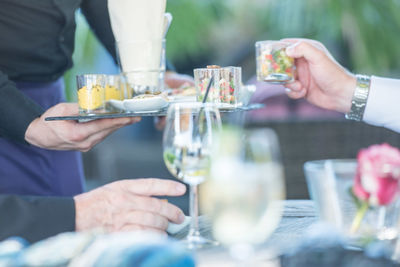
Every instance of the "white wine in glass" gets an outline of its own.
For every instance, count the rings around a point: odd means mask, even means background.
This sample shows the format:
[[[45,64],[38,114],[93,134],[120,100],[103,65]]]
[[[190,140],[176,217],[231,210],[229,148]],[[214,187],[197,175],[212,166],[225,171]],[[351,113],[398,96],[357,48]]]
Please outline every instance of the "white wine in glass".
[[[218,137],[216,144],[212,153],[209,177],[203,185],[200,200],[205,213],[211,217],[213,235],[215,239],[230,248],[232,256],[238,260],[247,260],[254,250],[254,245],[264,242],[275,229],[279,223],[283,209],[283,201],[285,197],[285,191],[283,170],[280,162],[278,142],[275,133],[268,129],[240,130],[232,128],[224,130]]]
[[[191,103],[178,103],[170,106],[167,113],[166,124],[163,137],[163,155],[164,161],[170,173],[190,186],[189,192],[190,204],[190,215],[192,218],[189,232],[186,241],[188,248],[193,249],[215,244],[216,243],[201,236],[198,227],[198,200],[197,195],[198,185],[203,182],[208,172],[210,163],[210,153],[213,143],[213,133],[221,127],[221,123],[219,111],[213,104]]]

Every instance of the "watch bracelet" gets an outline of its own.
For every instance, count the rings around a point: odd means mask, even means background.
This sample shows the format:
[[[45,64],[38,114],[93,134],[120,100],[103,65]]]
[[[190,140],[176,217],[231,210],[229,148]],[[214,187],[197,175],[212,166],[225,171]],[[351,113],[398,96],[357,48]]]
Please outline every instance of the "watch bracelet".
[[[370,76],[357,74],[356,77],[357,82],[356,83],[356,88],[353,95],[350,112],[345,115],[346,119],[358,121],[362,121],[369,93],[371,78]]]

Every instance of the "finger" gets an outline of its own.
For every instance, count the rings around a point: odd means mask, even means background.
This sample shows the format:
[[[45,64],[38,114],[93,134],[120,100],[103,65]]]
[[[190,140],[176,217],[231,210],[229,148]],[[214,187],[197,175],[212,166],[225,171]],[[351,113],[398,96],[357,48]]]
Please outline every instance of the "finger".
[[[139,231],[149,231],[154,232],[161,235],[166,237],[167,235],[167,233],[166,232],[155,228],[147,227],[140,225],[126,225],[119,229],[115,229],[111,231],[113,232],[118,231],[128,232]]]
[[[165,230],[168,226],[168,219],[165,217],[159,214],[148,211],[136,210],[128,213],[124,215],[121,219],[125,221],[125,224],[133,224],[140,225],[145,227],[149,227],[161,230]]]
[[[289,89],[290,90],[286,90],[287,95],[291,98],[293,99],[297,99],[302,98],[306,96],[307,90],[304,88],[303,88],[299,91],[293,91]]]
[[[101,131],[107,130],[116,127],[120,127],[134,123],[139,122],[141,118],[139,117],[131,117],[127,118],[122,118],[102,119],[96,120],[84,123],[81,123],[77,124],[74,130],[77,137],[75,141],[80,141],[84,140],[90,136],[95,134]]]
[[[293,81],[295,82],[285,84],[285,87],[291,90],[292,91],[298,92],[303,88],[302,84],[298,81]]]
[[[165,179],[147,178],[143,178],[145,179],[125,180],[123,181],[124,185],[123,185],[125,189],[134,194],[146,196],[178,196],[183,195],[186,191],[186,187],[181,183],[174,181]]]
[[[98,143],[102,141],[104,139],[109,135],[115,131],[119,129],[124,126],[117,126],[112,128],[104,130],[88,137],[87,138],[87,139],[83,141],[78,144],[78,149],[83,152],[87,152],[88,151]]]
[[[322,51],[314,46],[308,42],[302,41],[300,41],[286,48],[286,52],[288,56],[295,58],[304,58],[309,62],[312,64],[316,64],[321,61],[321,60],[326,54]]]
[[[155,125],[155,127],[156,129],[161,131],[162,130],[164,129],[166,124],[166,120],[165,117],[155,117],[154,121]]]
[[[160,199],[155,198],[151,197],[132,195],[133,196],[129,202],[131,203],[130,208],[132,211],[138,210],[155,213],[160,215],[168,219],[168,220],[179,224],[183,222],[185,218],[184,214],[181,209],[180,209],[174,205]]]

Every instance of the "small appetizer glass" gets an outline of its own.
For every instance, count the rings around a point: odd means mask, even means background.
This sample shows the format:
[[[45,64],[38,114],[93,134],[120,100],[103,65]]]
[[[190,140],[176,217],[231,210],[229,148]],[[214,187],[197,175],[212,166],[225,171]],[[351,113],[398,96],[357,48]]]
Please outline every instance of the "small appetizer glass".
[[[207,102],[210,102],[220,104],[219,107],[235,107],[239,105],[238,98],[241,85],[241,67],[229,67],[209,66],[206,68],[200,68],[194,69],[194,75],[195,85],[196,89],[197,101],[202,102],[206,92],[207,87],[211,77],[214,77],[213,85],[212,83],[207,99]]]
[[[102,74],[84,74],[76,76],[78,90],[77,92],[78,96],[79,114],[84,115],[92,115],[106,112],[105,105],[105,94],[106,76]]]
[[[294,81],[295,69],[294,59],[286,54],[286,48],[292,44],[287,42],[281,41],[260,41],[255,44],[256,49],[257,79],[260,81],[277,84],[282,84]]]

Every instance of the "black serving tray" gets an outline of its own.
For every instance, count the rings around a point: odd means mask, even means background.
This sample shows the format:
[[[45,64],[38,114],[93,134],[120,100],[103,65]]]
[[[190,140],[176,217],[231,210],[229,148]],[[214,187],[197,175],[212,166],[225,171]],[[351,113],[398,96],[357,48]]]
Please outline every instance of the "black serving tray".
[[[168,107],[166,107],[156,112],[152,111],[153,112],[130,112],[112,113],[108,113],[92,115],[85,115],[69,116],[47,117],[46,116],[45,121],[73,120],[81,122],[84,122],[99,119],[111,118],[132,117],[162,116],[166,116]],[[221,108],[219,112],[226,113],[245,111],[249,111],[263,108],[266,105],[258,103],[254,103],[256,104],[251,104],[247,106],[243,106],[234,108]]]

